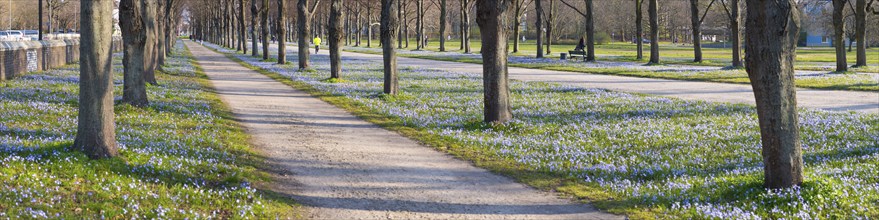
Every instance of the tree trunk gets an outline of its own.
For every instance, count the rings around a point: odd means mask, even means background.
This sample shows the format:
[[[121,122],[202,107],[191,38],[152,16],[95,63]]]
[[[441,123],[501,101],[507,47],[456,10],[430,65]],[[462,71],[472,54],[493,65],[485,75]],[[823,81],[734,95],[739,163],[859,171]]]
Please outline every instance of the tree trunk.
[[[172,16],[173,10],[173,0],[167,0],[165,4],[165,21],[164,30],[165,36],[164,34],[165,42],[165,56],[171,55],[172,50],[176,37],[176,30],[172,29],[173,25],[177,22],[174,16]],[[173,38],[172,33],[175,33]]]
[[[422,50],[424,45],[424,37],[422,21],[423,17],[423,0],[416,0],[416,11],[417,9],[416,18],[416,37],[417,41],[416,46],[416,50]]]
[[[112,62],[113,0],[80,1],[80,21],[81,25],[79,100],[78,126],[73,148],[81,151],[91,158],[105,158],[118,156],[117,147],[116,149]]]
[[[481,0],[476,2],[477,12],[477,16],[476,20],[481,32],[483,68],[484,98],[484,121],[488,123],[503,123],[512,119],[510,100],[510,93],[507,66],[507,39],[504,22],[505,18],[504,14],[508,9],[511,2],[508,0]]]
[[[148,98],[146,92],[145,82],[143,77],[145,36],[144,28],[141,16],[141,4],[142,0],[122,0],[119,4],[119,24],[121,29],[123,40],[123,74],[124,78],[123,97],[122,101],[133,106],[143,107],[148,105]]]
[[[222,40],[223,44],[224,45],[228,48],[232,48],[231,37],[229,33],[231,29],[230,25],[231,23],[229,15],[231,14],[230,12],[230,8],[231,4],[229,4],[228,0],[223,0],[222,5],[223,5],[223,9],[221,14],[222,20],[222,27],[220,30],[222,34],[223,38]]]
[[[43,39],[43,31],[44,33],[43,26],[43,0],[39,0],[39,2],[37,5],[37,13],[39,18],[37,20],[37,29],[38,33],[37,40],[42,41]],[[49,9],[49,33],[52,33],[52,27],[51,29],[52,19],[52,11],[53,10]]]
[[[730,9],[731,13],[730,27],[732,31],[732,63],[732,67],[737,68],[743,66],[741,60],[741,36],[742,38],[740,24],[741,16],[739,12],[739,0],[731,0],[731,5]]]
[[[426,12],[427,14],[423,1],[425,0],[419,0],[421,5],[420,7],[420,11],[419,26],[420,26],[419,31],[422,37],[423,38],[419,39],[419,44],[420,44],[422,49],[423,49],[427,48],[430,35],[424,32],[426,27],[424,23],[425,22]]]
[[[246,19],[245,13],[244,0],[238,0],[239,2],[239,28],[240,33],[239,38],[240,38],[239,43],[239,47],[241,47],[243,54],[247,54],[248,50],[247,46],[246,27],[244,23],[245,17]]]
[[[459,3],[460,8],[459,17],[460,20],[459,25],[459,30],[460,40],[459,51],[463,51],[465,47],[465,39],[466,35],[465,34],[464,14],[466,2],[466,0],[459,0],[460,5]]]
[[[212,34],[212,39],[211,41],[216,44],[222,44],[222,34],[220,31],[222,27],[220,22],[221,18],[219,11],[220,10],[214,10],[216,11],[212,11],[213,17],[212,21],[212,25],[210,26],[210,30]]]
[[[157,69],[161,70],[163,65],[164,65],[166,52],[165,45],[165,20],[167,16],[164,12],[166,7],[164,5],[165,1],[157,0],[156,21],[156,42],[157,48],[155,52],[156,60],[156,65]]]
[[[239,26],[238,24],[240,19],[238,17],[238,10],[237,12],[235,8],[237,0],[230,0],[229,5],[230,3],[230,8],[229,15],[231,20],[231,24],[232,24],[231,28],[229,31],[231,36],[232,36],[233,41],[233,46],[236,50],[236,52],[240,51],[242,50],[241,45],[241,41],[238,34],[239,32]]]
[[[853,37],[849,36],[848,39],[849,39],[848,44],[847,51],[850,52],[851,52],[853,47],[853,42],[854,44],[855,40]]]
[[[269,9],[270,5],[269,4],[269,0],[263,0],[263,2],[260,14],[261,18],[260,24],[261,28],[261,32],[262,52],[263,50],[262,57],[263,60],[269,60],[269,29],[268,25]]]
[[[556,10],[555,1],[557,0],[549,0],[550,6],[550,8],[547,15],[548,15],[548,19],[546,22],[546,53],[547,55],[551,54],[552,39],[552,35],[553,27],[555,24],[555,19],[556,21],[555,14],[557,13],[553,12]]]
[[[659,48],[658,39],[659,41],[658,33],[659,29],[658,22],[658,0],[649,0],[649,6],[648,10],[649,14],[651,48],[650,49],[650,59],[648,64],[659,64]]]
[[[234,29],[234,15],[233,11],[234,5],[234,0],[228,0],[227,2],[223,2],[227,5],[226,10],[224,10],[223,16],[226,17],[226,28],[222,30],[226,36],[226,41],[228,42],[229,48],[235,48]]]
[[[440,0],[440,15],[439,20],[440,18],[439,37],[439,51],[442,52],[446,51],[445,47],[446,37],[447,15],[447,0]]]
[[[219,44],[227,48],[229,48],[228,37],[228,33],[227,35],[226,31],[228,28],[228,18],[226,15],[227,8],[228,6],[224,0],[223,2],[219,3],[224,6],[223,7],[218,13],[219,18],[218,22],[219,22],[218,28],[217,30],[219,34]]]
[[[303,70],[309,68],[309,53],[310,55],[309,46],[309,37],[311,36],[310,21],[312,15],[308,8],[308,0],[299,0],[297,6],[297,13],[298,35],[298,65],[300,70]]]
[[[638,60],[642,60],[643,58],[643,26],[642,21],[643,19],[642,4],[644,0],[635,0],[636,16],[636,38],[637,52],[636,59]]]
[[[286,27],[285,4],[286,0],[278,0],[278,14],[277,23],[278,35],[277,39],[278,41],[278,56],[277,60],[278,60],[277,64],[286,64],[286,37],[287,33]]]
[[[311,19],[312,25],[311,27],[315,29],[314,30],[311,34],[314,35],[309,39],[312,39],[319,36],[320,35],[322,30],[321,31],[320,22],[319,24],[320,19],[318,15],[318,19]]]
[[[398,35],[397,36],[397,49],[402,49],[403,47],[403,38],[404,34],[402,33],[403,29],[402,25],[403,25],[404,21],[398,21],[396,29]],[[397,16],[398,20],[403,18],[403,13],[402,15],[403,9],[402,4],[402,0],[398,0],[397,2],[396,0],[397,8]]]
[[[760,51],[753,53],[747,53],[747,71],[755,94],[758,117],[761,132],[762,152],[764,163],[764,185],[768,188],[785,188],[800,185],[803,181],[803,167],[801,143],[799,133],[793,68],[799,32],[799,15],[794,0],[750,0],[747,4],[747,51]]]
[[[257,21],[259,14],[259,10],[257,6],[256,0],[250,0],[251,2],[251,32],[252,56],[255,57],[259,56],[259,48],[258,44],[259,40],[257,30]]]
[[[211,30],[214,34],[214,38],[213,42],[219,45],[224,45],[223,37],[224,37],[222,30],[223,29],[222,18],[221,10],[218,9],[212,13],[214,13],[214,24]]]
[[[866,41],[866,9],[867,7],[866,0],[856,0],[855,9],[855,37],[857,42],[856,45],[856,64],[853,66],[857,67],[866,66],[866,45],[868,44]]]
[[[229,5],[230,3],[228,15],[230,19],[230,28],[228,31],[232,43],[231,47],[236,48],[236,52],[241,51],[237,31],[238,33],[237,24],[237,17],[235,9],[235,1],[237,0],[230,0]]]
[[[513,46],[513,53],[518,53],[519,51],[519,43],[521,28],[521,16],[522,1],[525,1],[523,0],[513,0],[514,2],[514,11],[513,38],[514,39]]]
[[[156,20],[156,12],[157,8],[155,1],[144,1],[142,9],[142,19],[144,26],[146,37],[144,52],[144,80],[148,83],[155,85],[157,84],[155,73],[157,66],[157,56],[156,56],[158,48]]]
[[[463,10],[463,33],[464,53],[468,53],[467,54],[471,53],[470,38],[470,22],[469,24],[470,19],[469,6],[470,6],[469,1],[471,0],[461,0],[465,2]]]
[[[402,9],[403,16],[401,20],[403,25],[403,39],[405,39],[405,44],[404,48],[409,48],[410,37],[409,35],[410,33],[409,28],[408,15],[409,15],[407,10],[406,8],[410,5],[407,3],[403,5],[403,11]]]
[[[341,66],[341,43],[343,32],[342,28],[343,4],[343,0],[332,0],[329,22],[329,47],[331,70],[331,78],[338,79],[340,78]]]
[[[321,16],[317,16],[320,18],[324,18],[326,19],[322,20],[324,22],[321,22],[320,27],[321,29],[320,36],[323,40],[323,38],[328,38],[325,36],[328,36],[328,31],[327,29],[329,21],[329,16],[321,14],[323,15]]]
[[[293,21],[288,20],[288,30],[291,30],[287,32],[289,33],[288,39],[288,42],[293,42],[298,40],[296,31],[292,31],[297,29],[295,21],[295,19],[293,19]]]
[[[298,29],[299,41],[297,47],[299,47],[299,70],[308,69],[308,56],[311,52],[308,51],[308,41],[311,36],[311,20],[311,15],[308,10],[308,0],[299,0],[299,2],[296,6],[296,21]]]
[[[588,63],[589,62],[595,61],[595,54],[594,50],[595,40],[594,34],[595,30],[593,14],[593,9],[594,9],[592,0],[585,0],[586,8],[585,14],[586,26],[586,33],[587,37],[586,42],[586,47],[587,53],[585,59]]]
[[[846,0],[832,0],[833,8],[832,22],[833,26],[834,34],[833,42],[836,54],[836,72],[843,72],[847,71],[848,66],[847,66],[845,45],[844,42],[844,27],[845,25],[843,12],[845,8]]]
[[[398,12],[394,10],[399,8],[393,7],[399,4],[398,0],[381,0],[381,12],[380,35],[383,52],[384,76],[384,94],[396,95],[398,91],[397,72],[397,66],[395,50],[393,46],[393,40],[398,36],[394,36],[398,33],[395,29],[398,25]]]
[[[361,47],[362,37],[362,22],[361,17],[362,19],[361,12],[362,14],[361,10],[363,9],[358,9],[356,19],[355,26],[356,30],[355,41],[355,46],[359,47],[360,45]]]
[[[344,16],[344,23],[343,30],[345,41],[345,46],[349,46],[351,42],[351,37],[352,35],[350,29],[350,19],[349,15],[351,14],[350,8],[347,8],[345,13]]]
[[[372,17],[371,14],[371,10],[367,10],[367,18],[366,22],[367,36],[367,46],[365,47],[370,48],[371,46],[371,42],[374,38],[373,37],[373,31],[371,21]]]
[[[536,58],[544,58],[543,49],[542,44],[543,46],[543,38],[542,34],[543,26],[543,19],[544,13],[541,0],[534,0],[535,6],[536,15],[535,19],[536,41]]]
[[[691,19],[693,44],[694,54],[694,58],[693,62],[700,63],[704,60],[702,59],[701,36],[701,20],[699,14],[699,3],[698,5],[699,0],[689,0],[690,5]]]

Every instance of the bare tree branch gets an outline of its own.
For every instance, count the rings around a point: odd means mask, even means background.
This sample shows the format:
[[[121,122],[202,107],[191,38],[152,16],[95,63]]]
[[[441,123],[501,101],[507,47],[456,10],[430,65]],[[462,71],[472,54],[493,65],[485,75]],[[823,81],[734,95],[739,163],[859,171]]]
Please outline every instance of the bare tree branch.
[[[725,11],[727,15],[730,20],[734,19],[730,11],[729,10],[727,5],[725,1],[724,0],[720,0],[722,4],[723,8]]]
[[[313,14],[316,10],[321,1],[322,0],[316,0],[314,6],[313,4],[310,10],[309,8],[309,15]]]
[[[710,10],[710,9],[716,0],[712,0],[708,6],[705,10],[699,21],[700,21],[700,23],[704,22],[704,18],[705,19],[707,14]]]
[[[566,1],[565,0],[561,0],[562,3],[573,9],[580,14],[580,15],[585,17],[586,15],[585,13],[581,11],[577,8],[574,6],[570,4]]]

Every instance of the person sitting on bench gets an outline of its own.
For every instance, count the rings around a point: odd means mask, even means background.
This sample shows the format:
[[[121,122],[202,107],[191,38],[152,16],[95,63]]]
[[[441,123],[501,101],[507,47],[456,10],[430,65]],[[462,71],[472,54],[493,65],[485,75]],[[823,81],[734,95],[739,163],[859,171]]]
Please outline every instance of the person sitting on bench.
[[[579,42],[574,50],[577,51],[584,51],[585,47],[584,38],[581,37],[579,41]]]
[[[585,45],[584,40],[585,42],[584,38],[581,37],[578,44],[574,50],[569,51],[569,55],[573,58],[576,55],[582,56],[585,62],[586,58]]]

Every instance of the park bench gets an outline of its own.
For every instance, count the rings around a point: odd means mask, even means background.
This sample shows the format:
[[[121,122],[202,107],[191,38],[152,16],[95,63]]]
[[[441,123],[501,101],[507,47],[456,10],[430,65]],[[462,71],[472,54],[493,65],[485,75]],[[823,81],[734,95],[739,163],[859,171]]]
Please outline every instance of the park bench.
[[[583,57],[584,62],[586,59],[586,51],[584,50],[570,50],[569,52],[569,56],[573,59],[574,57],[579,55],[579,56]]]

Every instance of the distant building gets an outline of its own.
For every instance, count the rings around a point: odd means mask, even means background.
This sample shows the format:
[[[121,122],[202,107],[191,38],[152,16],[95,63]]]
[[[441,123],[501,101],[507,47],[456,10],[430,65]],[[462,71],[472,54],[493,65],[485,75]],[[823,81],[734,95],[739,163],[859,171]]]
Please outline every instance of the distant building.
[[[829,18],[832,13],[832,6],[829,1],[819,1],[819,4],[806,4],[803,8],[803,12],[801,17],[802,33],[801,40],[805,41],[799,43],[803,46],[812,47],[828,47],[833,46],[833,37],[834,33],[832,24]],[[848,39],[844,36],[844,43],[848,44]]]
[[[804,33],[806,34],[805,41],[805,46],[809,47],[832,46],[832,37],[825,33],[821,31],[808,30]]]

